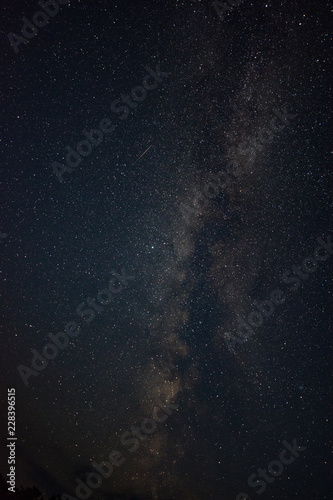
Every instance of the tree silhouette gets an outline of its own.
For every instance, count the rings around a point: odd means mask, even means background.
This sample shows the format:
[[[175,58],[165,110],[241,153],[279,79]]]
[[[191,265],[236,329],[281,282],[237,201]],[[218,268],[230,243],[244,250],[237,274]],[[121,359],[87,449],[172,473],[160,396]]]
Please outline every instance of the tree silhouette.
[[[16,489],[15,493],[8,491],[8,485],[4,477],[0,473],[0,498],[15,500],[47,500],[36,486],[30,488],[20,487]]]
[[[62,494],[53,495],[49,498],[42,494],[39,489],[35,486],[27,488],[25,487],[19,487],[15,493],[8,492],[8,485],[4,477],[0,473],[0,499],[3,500],[62,500]],[[105,496],[105,500],[153,500],[152,496],[149,493],[147,496],[141,497],[133,494],[119,493],[114,493]]]

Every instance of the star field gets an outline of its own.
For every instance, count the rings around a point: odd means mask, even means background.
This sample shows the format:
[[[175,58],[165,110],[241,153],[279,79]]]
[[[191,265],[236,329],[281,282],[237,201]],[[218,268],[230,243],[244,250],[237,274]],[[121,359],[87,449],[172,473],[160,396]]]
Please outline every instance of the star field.
[[[22,35],[23,16],[30,21],[41,5],[21,0],[2,6],[2,164],[2,210],[0,242],[1,319],[3,380],[1,437],[4,451],[7,443],[7,388],[16,388],[16,491],[11,498],[35,498],[27,489],[36,486],[44,498],[80,498],[76,485],[89,482],[89,475],[115,451],[112,473],[86,497],[99,499],[202,500],[239,500],[256,497],[263,483],[263,500],[331,499],[330,422],[332,327],[331,167],[330,117],[331,7],[327,1],[234,2],[232,9],[207,0],[158,2],[63,1],[57,13],[33,36],[13,49],[7,33]],[[295,461],[284,466],[280,475],[259,476],[294,440],[305,449],[294,453]],[[61,346],[52,360],[32,361],[57,334]],[[0,472],[4,479],[8,471],[7,450],[0,461]],[[9,491],[2,480],[0,488],[5,499]],[[251,473],[261,480],[251,484]]]

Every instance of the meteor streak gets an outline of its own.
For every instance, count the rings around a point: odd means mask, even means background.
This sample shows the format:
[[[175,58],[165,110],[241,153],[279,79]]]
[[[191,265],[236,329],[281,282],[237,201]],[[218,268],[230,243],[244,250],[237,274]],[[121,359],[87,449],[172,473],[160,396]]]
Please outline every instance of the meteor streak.
[[[146,149],[144,153],[142,153],[140,157],[136,160],[136,162],[140,160],[147,152],[152,146],[153,145],[150,146]]]

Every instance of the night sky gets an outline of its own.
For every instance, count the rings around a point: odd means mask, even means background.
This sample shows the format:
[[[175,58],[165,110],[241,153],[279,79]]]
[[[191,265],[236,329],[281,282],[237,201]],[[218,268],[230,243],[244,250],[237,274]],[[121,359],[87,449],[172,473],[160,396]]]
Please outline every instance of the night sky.
[[[326,0],[213,1],[63,0],[59,3],[15,0],[1,4],[1,174],[0,269],[1,319],[1,475],[8,475],[7,389],[16,389],[15,494],[2,487],[3,498],[40,498],[20,489],[37,486],[45,500],[56,494],[62,499],[136,500],[331,500],[333,488],[332,441],[332,268],[333,258],[332,197],[331,4]]]

